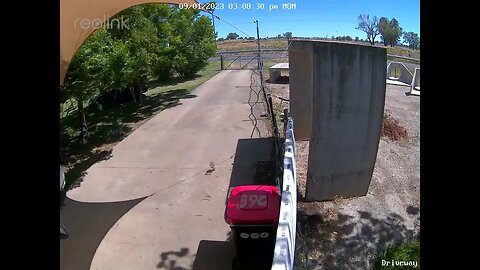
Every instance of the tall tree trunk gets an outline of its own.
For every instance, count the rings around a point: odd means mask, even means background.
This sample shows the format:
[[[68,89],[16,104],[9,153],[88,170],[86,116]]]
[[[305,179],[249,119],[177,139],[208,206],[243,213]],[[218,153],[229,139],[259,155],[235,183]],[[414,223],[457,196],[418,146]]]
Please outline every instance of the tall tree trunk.
[[[137,100],[135,92],[135,86],[133,85],[134,86],[129,86],[129,89],[133,102],[137,103]]]
[[[82,142],[82,143],[86,143],[86,140],[88,136],[88,128],[85,115],[85,111],[82,97],[81,97],[77,100],[78,106],[79,118],[80,134],[80,138]]]
[[[137,87],[138,99],[137,97],[138,103],[138,104],[142,105],[143,101],[143,97],[142,99],[143,93],[143,84],[138,84]]]

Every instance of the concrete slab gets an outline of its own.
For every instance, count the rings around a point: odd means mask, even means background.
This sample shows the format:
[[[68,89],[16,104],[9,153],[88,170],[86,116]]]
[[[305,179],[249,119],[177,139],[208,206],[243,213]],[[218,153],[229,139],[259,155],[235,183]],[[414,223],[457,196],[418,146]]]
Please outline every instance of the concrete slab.
[[[269,68],[269,81],[271,82],[275,82],[281,75],[281,71],[284,70],[289,70],[289,63],[278,63]]]
[[[410,85],[406,83],[401,82],[401,81],[389,79],[387,77],[386,83],[389,84],[394,85],[405,86],[409,87]]]
[[[412,89],[409,94],[411,95],[420,96],[420,91],[418,90]]]
[[[310,201],[330,200],[337,196],[345,197],[362,196],[367,193],[374,167],[382,123],[386,83],[386,48],[343,43],[305,40],[293,40],[290,45],[290,105],[295,122],[295,138],[310,140],[306,194],[306,199]]]
[[[114,225],[105,236],[98,247],[92,262],[90,269],[169,269],[191,269],[199,243],[204,240],[213,241],[226,241],[230,230],[224,219],[225,198],[228,190],[228,180],[231,170],[227,167],[217,169],[211,175],[207,175],[203,172],[182,183],[156,193],[143,201],[131,210]],[[165,254],[170,254],[175,252],[182,254],[165,258]],[[227,269],[231,265],[226,265]]]
[[[412,81],[413,75],[407,68],[404,63],[398,62],[390,62],[387,66],[387,79],[389,79],[392,81],[398,81],[403,83],[409,86]]]
[[[289,69],[289,63],[279,63],[274,65],[270,68],[273,69]]]
[[[410,93],[411,95],[415,95],[419,96],[420,94],[420,68],[416,68],[414,74],[413,79],[412,77],[411,89]]]

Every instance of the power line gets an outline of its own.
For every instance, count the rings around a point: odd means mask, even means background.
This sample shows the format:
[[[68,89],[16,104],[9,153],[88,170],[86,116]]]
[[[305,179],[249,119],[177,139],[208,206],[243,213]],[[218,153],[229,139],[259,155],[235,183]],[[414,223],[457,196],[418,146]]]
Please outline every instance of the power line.
[[[219,16],[213,14],[213,12],[207,11],[206,12],[212,15],[219,20],[222,21],[232,27],[249,37],[253,37],[251,36],[239,28],[225,20],[220,18]]]

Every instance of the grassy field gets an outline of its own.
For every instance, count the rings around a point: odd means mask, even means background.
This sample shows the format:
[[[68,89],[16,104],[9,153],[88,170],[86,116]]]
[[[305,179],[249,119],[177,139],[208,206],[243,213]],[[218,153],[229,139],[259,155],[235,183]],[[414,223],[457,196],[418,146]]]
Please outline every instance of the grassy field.
[[[217,50],[220,51],[243,50],[252,50],[257,49],[257,44],[255,40],[243,40],[229,40],[221,41],[217,42]],[[397,55],[401,56],[412,57],[410,58],[420,59],[420,50],[413,50],[403,47],[393,47],[387,46],[387,54]],[[262,49],[285,49],[288,47],[288,43],[287,39],[268,39],[264,40],[261,40],[260,44]],[[385,47],[382,45],[375,45],[381,47]],[[354,41],[350,43],[355,43]]]
[[[96,162],[109,156],[114,146],[137,128],[161,111],[165,109],[179,105],[179,99],[188,97],[191,91],[215,75],[220,71],[220,62],[210,64],[203,70],[197,73],[196,77],[190,80],[176,81],[171,81],[157,86],[148,90],[142,105],[136,104],[132,102],[105,107],[100,110],[95,106],[89,106],[86,110],[86,117],[88,125],[89,136],[86,144],[83,144],[77,139],[79,135],[78,122],[78,114],[74,111],[67,116],[61,117],[60,121],[61,129],[62,152],[66,162],[66,184],[67,188],[77,179],[83,176],[86,170]]]
[[[390,266],[392,265],[387,266],[385,262],[417,262],[417,269],[420,269],[419,262],[420,264],[420,241],[417,239],[415,239],[410,241],[403,243],[397,246],[388,248],[383,254],[375,259],[374,266],[375,270],[386,269],[395,270],[404,269],[407,267],[403,266],[396,265]],[[385,263],[382,266],[382,260]]]
[[[235,40],[229,40],[221,41],[217,42],[217,50],[220,51],[243,50],[252,50],[257,49],[258,46],[256,40],[244,40],[239,39]],[[261,48],[265,49],[268,48],[270,49],[275,48],[287,48],[288,44],[287,39],[270,39],[266,40],[261,40]]]

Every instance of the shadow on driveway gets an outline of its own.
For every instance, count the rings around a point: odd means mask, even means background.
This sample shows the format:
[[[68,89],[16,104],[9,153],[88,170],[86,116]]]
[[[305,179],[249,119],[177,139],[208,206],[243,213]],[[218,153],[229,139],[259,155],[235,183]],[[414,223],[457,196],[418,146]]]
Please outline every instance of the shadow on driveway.
[[[236,151],[229,187],[232,187],[244,185],[275,185],[275,176],[271,174],[273,169],[274,169],[272,161],[272,154],[274,142],[274,138],[254,138],[250,139],[238,139]]]
[[[149,196],[129,201],[106,203],[88,203],[75,201],[68,198],[65,199],[64,206],[61,210],[61,222],[67,227],[70,237],[60,240],[60,270],[89,270],[94,255],[101,242],[107,233],[116,222],[125,214],[139,203]]]
[[[192,270],[227,270],[231,269],[232,264],[232,260],[234,256],[234,248],[231,242],[227,241],[216,241],[202,240],[199,244]]]

